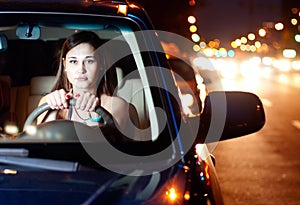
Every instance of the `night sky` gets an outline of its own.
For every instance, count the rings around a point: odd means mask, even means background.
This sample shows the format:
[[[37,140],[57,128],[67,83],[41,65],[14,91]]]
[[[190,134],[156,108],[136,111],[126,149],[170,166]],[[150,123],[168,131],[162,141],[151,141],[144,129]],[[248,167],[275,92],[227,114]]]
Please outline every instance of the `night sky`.
[[[199,28],[198,32],[202,38],[206,41],[212,40],[216,38],[220,39],[223,44],[228,43],[235,38],[246,35],[250,32],[256,32],[263,24],[263,22],[270,22],[268,21],[279,22],[282,18],[282,13],[281,0],[196,0],[196,5],[192,7],[188,5],[188,0],[158,1],[160,0],[139,0],[138,2],[144,7],[153,21],[155,27],[159,30],[165,30],[179,34],[188,37],[188,24],[186,20],[188,15],[192,14],[196,16],[198,20],[196,24]]]

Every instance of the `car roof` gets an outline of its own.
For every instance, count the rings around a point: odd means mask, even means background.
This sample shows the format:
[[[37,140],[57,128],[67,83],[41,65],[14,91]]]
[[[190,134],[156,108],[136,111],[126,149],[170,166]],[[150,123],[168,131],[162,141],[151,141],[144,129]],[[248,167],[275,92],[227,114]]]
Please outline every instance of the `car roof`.
[[[18,0],[4,1],[0,0],[0,11],[3,12],[55,12],[60,13],[67,12],[65,13],[88,14],[98,14],[109,15],[109,14],[113,15],[128,16],[128,14],[141,15],[146,11],[140,12],[143,8],[135,3],[130,3],[125,0],[116,0],[118,1],[110,0]],[[126,6],[126,13],[122,11],[120,13],[120,5]]]

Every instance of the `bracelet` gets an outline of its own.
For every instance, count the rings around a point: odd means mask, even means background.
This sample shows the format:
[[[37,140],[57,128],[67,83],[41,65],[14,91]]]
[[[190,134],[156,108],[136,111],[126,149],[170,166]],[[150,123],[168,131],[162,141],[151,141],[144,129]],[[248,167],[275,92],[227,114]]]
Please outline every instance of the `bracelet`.
[[[100,122],[102,118],[101,114],[100,116],[98,116],[97,118],[93,118],[91,117],[88,119],[92,122]]]

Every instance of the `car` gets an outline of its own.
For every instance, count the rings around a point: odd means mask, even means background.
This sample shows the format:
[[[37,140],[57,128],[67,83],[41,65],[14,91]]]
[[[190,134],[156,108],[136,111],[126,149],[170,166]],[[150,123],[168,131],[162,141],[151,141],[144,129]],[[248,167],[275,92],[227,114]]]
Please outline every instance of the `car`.
[[[258,96],[252,93],[236,91],[215,91],[207,94],[204,101],[195,101],[199,112],[193,115],[184,114],[185,103],[180,96],[190,88],[193,92],[195,84],[187,82],[185,86],[178,86],[178,79],[172,69],[163,50],[160,32],[155,30],[145,10],[137,4],[123,0],[114,1],[100,0],[12,0],[0,2],[0,113],[1,117],[0,160],[1,183],[0,201],[4,204],[115,204],[129,205],[140,204],[148,205],[155,204],[223,204],[222,194],[214,164],[214,159],[208,149],[207,144],[251,134],[258,131],[264,126],[265,118],[263,105]],[[59,60],[58,56],[62,43],[68,36],[82,30],[94,31],[103,41],[100,51],[110,52],[110,61],[105,62],[108,69],[114,73],[115,78],[111,80],[115,90],[114,95],[118,96],[134,106],[139,117],[139,126],[130,125],[127,132],[122,132],[112,123],[103,123],[97,127],[91,127],[79,122],[67,120],[55,120],[36,125],[36,118],[51,107],[46,104],[39,105],[40,99],[51,91],[56,75]],[[102,115],[106,122],[113,122],[113,117],[99,106],[96,110]],[[195,75],[187,69],[186,74],[190,76]],[[179,83],[185,84],[185,79]]]

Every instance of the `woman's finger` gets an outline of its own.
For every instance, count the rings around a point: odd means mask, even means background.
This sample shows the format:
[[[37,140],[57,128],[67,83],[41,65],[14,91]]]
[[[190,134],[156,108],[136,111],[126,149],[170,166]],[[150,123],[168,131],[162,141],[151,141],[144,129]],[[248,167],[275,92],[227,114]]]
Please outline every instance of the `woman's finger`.
[[[93,103],[95,99],[95,96],[93,95],[86,95],[84,100],[85,100],[86,103],[84,107],[84,111],[88,112]]]
[[[95,109],[100,103],[99,104],[99,99],[100,98],[96,97],[91,106],[89,110],[90,112],[95,110]]]
[[[61,90],[57,90],[47,95],[46,98],[47,103],[49,104],[52,109],[63,109],[64,107],[64,103],[66,103],[66,101],[65,96],[64,98],[66,92],[62,89]]]

